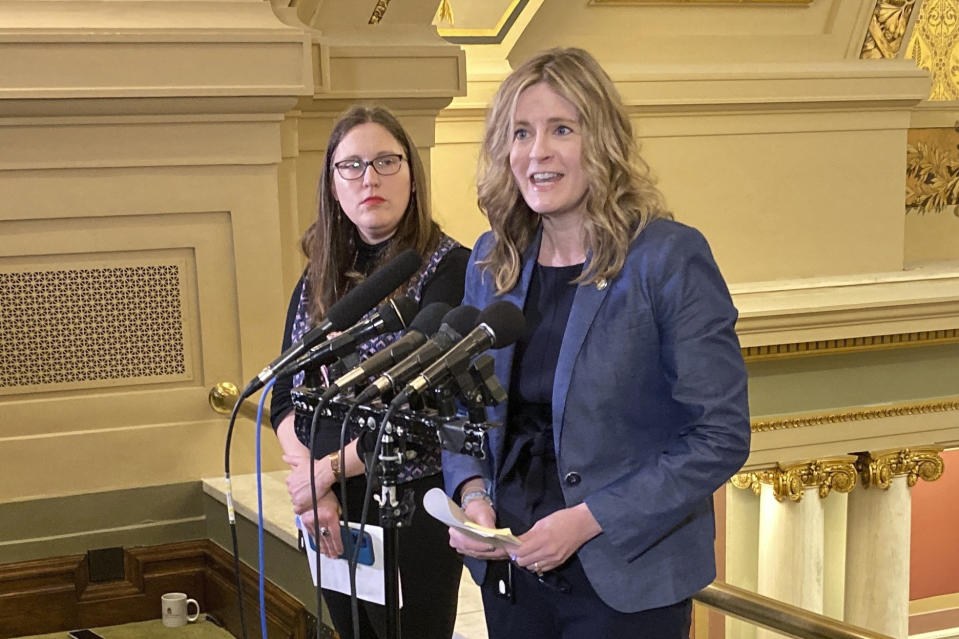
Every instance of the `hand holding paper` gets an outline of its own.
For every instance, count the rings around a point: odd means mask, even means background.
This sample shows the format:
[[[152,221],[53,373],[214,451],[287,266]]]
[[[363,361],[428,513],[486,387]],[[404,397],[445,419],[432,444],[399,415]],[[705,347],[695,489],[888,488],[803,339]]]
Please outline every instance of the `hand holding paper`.
[[[424,506],[429,514],[449,527],[459,530],[466,536],[489,545],[508,550],[510,546],[518,545],[521,541],[512,534],[509,529],[498,529],[482,526],[470,520],[459,506],[449,499],[441,489],[433,488],[424,495]]]

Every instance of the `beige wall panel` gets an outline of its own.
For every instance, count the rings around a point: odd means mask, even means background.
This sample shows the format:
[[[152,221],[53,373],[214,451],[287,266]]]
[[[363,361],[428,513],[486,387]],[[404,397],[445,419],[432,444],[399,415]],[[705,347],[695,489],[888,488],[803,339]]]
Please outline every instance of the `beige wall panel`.
[[[905,216],[905,249],[904,260],[909,264],[945,260],[959,260],[959,216],[949,209],[935,214],[922,215],[908,212]]]
[[[283,159],[278,170],[279,198],[278,197],[280,244],[280,258],[282,266],[284,290],[291,290],[303,268],[301,253],[297,248],[302,226],[299,219],[299,181],[297,172],[298,166],[299,141],[298,128],[300,119],[297,111],[285,119],[281,127],[282,137]]]
[[[55,436],[0,439],[0,462],[3,466],[5,479],[0,491],[0,502],[15,501],[178,482],[223,474],[226,420],[218,420],[153,425],[116,431],[108,430],[80,430]],[[239,420],[231,456],[231,470],[237,474],[255,470],[252,422]],[[264,454],[269,469],[278,469],[279,450],[272,432],[268,427],[263,434]]]
[[[295,37],[299,32],[281,28],[268,4],[260,0],[117,0],[4,0],[4,27],[11,29],[42,29],[46,30],[91,29],[130,30],[181,30],[185,27],[195,30],[206,29],[234,35],[243,33],[246,38],[252,32],[261,34],[265,31],[286,32],[287,38]]]
[[[736,282],[839,274],[896,271],[902,266],[901,180],[892,179],[877,183],[874,176],[902,174],[903,160],[887,151],[904,146],[904,134],[895,131],[879,133],[836,132],[646,139],[643,152],[660,179],[660,185],[677,219],[697,227],[707,236],[728,281]]]
[[[443,57],[430,57],[427,50],[423,55],[394,56],[389,60],[384,56],[390,51],[364,50],[363,54],[353,53],[345,56],[343,51],[331,52],[330,67],[331,82],[335,91],[349,96],[355,99],[391,97],[449,97],[452,88],[465,85],[465,60],[459,49],[454,49]]]
[[[22,93],[34,97],[103,97],[113,95],[238,95],[271,95],[302,92],[302,65],[307,53],[302,43],[266,43],[139,42],[135,34],[128,42],[64,42],[69,36],[50,42],[0,42],[0,59],[4,60],[4,80],[0,95],[14,97]],[[156,65],[157,58],[163,58],[164,64]],[[64,58],[72,61],[69,66],[63,64]]]
[[[281,285],[275,166],[262,166],[120,169],[86,169],[82,171],[12,171],[0,174],[0,188],[5,200],[4,217],[11,218],[0,222],[1,236],[18,238],[18,242],[1,244],[0,271],[178,262],[183,265],[183,305],[185,348],[191,365],[180,379],[105,380],[99,385],[15,388],[0,403],[0,467],[36,466],[39,460],[69,468],[78,451],[97,462],[64,485],[63,478],[33,479],[33,486],[7,485],[0,499],[196,479],[217,472],[222,456],[224,419],[211,419],[207,390],[218,381],[245,382],[276,355],[286,296]],[[271,434],[268,467],[276,467],[279,456]],[[170,440],[189,452],[179,462]],[[61,449],[60,440],[74,443]]]
[[[836,109],[824,113],[805,111],[670,113],[652,111],[635,113],[632,120],[642,142],[644,153],[677,219],[700,228],[707,236],[728,281],[738,282],[901,270],[903,257],[902,195],[906,114],[894,111],[862,114]],[[480,114],[459,118],[453,113],[437,122],[437,162],[433,177],[436,211],[457,211],[448,227],[455,237],[468,244],[489,226],[476,207],[475,169],[484,126]]]
[[[480,234],[489,229],[488,221],[479,211],[476,201],[476,172],[478,155],[480,147],[478,143],[447,143],[438,145],[433,149],[434,169],[432,179],[432,194],[434,215],[447,233],[465,245],[471,247]]]
[[[10,121],[9,125],[0,127],[0,169],[33,169],[99,167],[137,167],[264,164],[280,156],[279,124],[269,121],[249,122],[250,116],[237,116],[237,122],[221,122],[213,126],[208,122],[199,121],[193,116],[185,116],[179,121],[161,120],[147,117],[129,117],[119,121],[100,118],[80,119],[66,119],[38,126],[36,122]],[[201,138],[206,143],[198,150],[197,143]]]
[[[710,63],[837,60],[858,55],[872,3],[835,0],[814,0],[810,5],[779,5],[729,4],[708,6],[689,3],[661,3],[632,6],[599,6],[564,0],[545,0],[509,55],[514,66],[540,50],[554,46],[578,46],[590,50],[601,62],[626,61],[632,64],[663,63]]]

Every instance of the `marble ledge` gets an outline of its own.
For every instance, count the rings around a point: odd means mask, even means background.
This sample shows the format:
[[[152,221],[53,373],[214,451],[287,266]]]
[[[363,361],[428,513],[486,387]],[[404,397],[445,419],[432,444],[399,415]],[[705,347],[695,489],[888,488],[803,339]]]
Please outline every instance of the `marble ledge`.
[[[731,284],[730,291],[740,314],[737,329],[743,347],[930,331],[959,329],[959,260],[916,265],[903,271]]]
[[[285,482],[287,470],[262,473],[264,530],[293,547],[298,548],[298,532],[294,520],[295,516]],[[255,523],[257,519],[257,497],[256,474],[242,474],[231,477],[233,505],[237,515]],[[202,479],[204,493],[226,505],[226,481],[224,477],[216,477]]]

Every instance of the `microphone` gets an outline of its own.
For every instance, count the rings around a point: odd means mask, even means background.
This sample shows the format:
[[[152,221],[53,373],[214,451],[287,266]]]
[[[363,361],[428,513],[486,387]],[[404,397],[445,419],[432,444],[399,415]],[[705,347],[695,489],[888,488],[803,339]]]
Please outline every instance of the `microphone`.
[[[417,305],[411,298],[404,296],[390,300],[384,304],[371,316],[355,324],[347,330],[316,346],[291,364],[283,367],[277,374],[285,376],[310,365],[330,363],[352,351],[357,344],[377,335],[399,331],[406,327],[416,313]]]
[[[400,362],[384,373],[355,397],[355,402],[360,404],[368,402],[388,391],[399,387],[445,352],[476,324],[480,312],[474,306],[463,305],[453,309],[444,316],[442,325],[433,337]]]
[[[501,348],[515,342],[525,332],[525,319],[522,312],[516,305],[506,301],[498,301],[488,306],[479,314],[477,326],[467,335],[408,384],[393,400],[391,405],[398,405],[408,400],[409,396],[421,393],[427,389],[436,387],[455,375],[454,371],[459,367],[465,365],[475,356],[490,348]]]
[[[320,400],[325,403],[343,389],[388,369],[427,341],[427,336],[437,332],[443,318],[450,310],[450,305],[440,302],[435,302],[422,309],[411,322],[405,334],[370,357],[331,383]]]
[[[262,370],[255,378],[250,381],[241,395],[242,399],[248,397],[261,388],[283,368],[324,339],[331,332],[345,330],[360,319],[364,314],[415,274],[422,264],[422,258],[412,249],[407,249],[377,270],[345,295],[328,309],[326,318],[322,323],[305,333],[303,337]]]

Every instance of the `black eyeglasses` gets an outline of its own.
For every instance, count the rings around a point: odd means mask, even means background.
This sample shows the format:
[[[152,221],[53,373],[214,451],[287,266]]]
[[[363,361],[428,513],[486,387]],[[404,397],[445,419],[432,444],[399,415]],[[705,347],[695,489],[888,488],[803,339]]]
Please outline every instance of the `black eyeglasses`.
[[[347,180],[354,180],[359,179],[364,176],[368,167],[372,166],[376,173],[382,176],[388,176],[393,175],[399,172],[404,158],[401,154],[387,154],[376,157],[372,160],[350,159],[345,160],[335,163],[334,166],[341,177]]]

